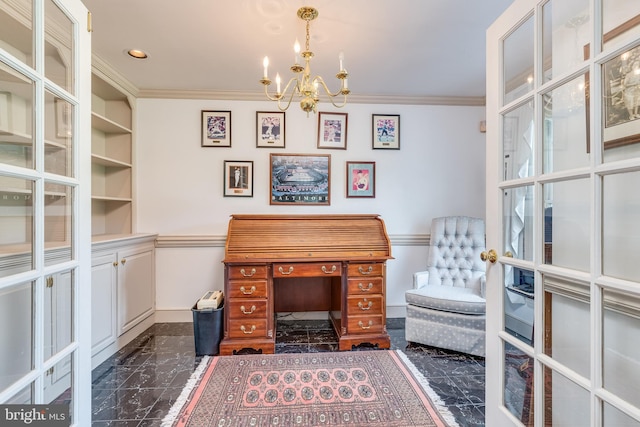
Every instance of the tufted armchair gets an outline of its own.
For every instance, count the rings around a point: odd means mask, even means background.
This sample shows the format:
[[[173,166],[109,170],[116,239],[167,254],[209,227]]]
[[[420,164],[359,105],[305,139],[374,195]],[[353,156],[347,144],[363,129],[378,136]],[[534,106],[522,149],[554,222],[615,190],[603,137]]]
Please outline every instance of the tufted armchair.
[[[485,264],[480,258],[480,253],[485,250],[485,225],[483,219],[460,216],[436,218],[432,220],[429,250],[427,260],[427,270],[414,274],[413,288],[405,292],[407,307],[405,333],[408,343],[418,343],[485,357]]]

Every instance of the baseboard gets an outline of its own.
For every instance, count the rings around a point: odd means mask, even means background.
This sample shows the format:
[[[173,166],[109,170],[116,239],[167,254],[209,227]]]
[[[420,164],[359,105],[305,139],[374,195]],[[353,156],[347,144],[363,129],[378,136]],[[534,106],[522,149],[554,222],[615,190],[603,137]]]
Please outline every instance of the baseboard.
[[[155,311],[155,323],[170,323],[193,322],[193,315],[191,309],[161,309]],[[306,312],[284,313],[279,313],[278,316],[286,320],[324,320],[328,319],[328,312],[324,312]],[[406,305],[400,306],[387,306],[387,318],[406,318]]]

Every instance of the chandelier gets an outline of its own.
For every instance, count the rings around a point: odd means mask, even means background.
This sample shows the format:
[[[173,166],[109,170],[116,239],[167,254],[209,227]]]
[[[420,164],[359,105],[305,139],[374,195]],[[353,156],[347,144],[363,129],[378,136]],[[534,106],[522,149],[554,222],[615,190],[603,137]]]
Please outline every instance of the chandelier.
[[[310,50],[310,22],[318,16],[318,11],[312,7],[301,7],[297,13],[298,17],[306,22],[306,34],[305,51],[301,52],[297,39],[294,46],[295,56],[295,64],[289,68],[296,75],[291,78],[282,91],[280,74],[276,74],[276,91],[274,95],[269,94],[268,87],[271,83],[268,74],[269,59],[265,56],[263,63],[264,69],[264,76],[260,81],[264,86],[266,96],[269,100],[277,101],[278,108],[282,111],[287,110],[296,94],[301,98],[300,107],[309,115],[310,111],[316,112],[319,99],[319,87],[321,86],[334,106],[340,108],[347,104],[347,96],[350,92],[347,79],[348,73],[343,67],[344,56],[340,52],[339,59],[339,71],[335,77],[340,80],[340,88],[337,92],[332,93],[321,76],[311,77],[310,59],[315,55]],[[304,60],[304,65],[299,64],[299,54]],[[336,103],[335,98],[342,96],[341,102]]]

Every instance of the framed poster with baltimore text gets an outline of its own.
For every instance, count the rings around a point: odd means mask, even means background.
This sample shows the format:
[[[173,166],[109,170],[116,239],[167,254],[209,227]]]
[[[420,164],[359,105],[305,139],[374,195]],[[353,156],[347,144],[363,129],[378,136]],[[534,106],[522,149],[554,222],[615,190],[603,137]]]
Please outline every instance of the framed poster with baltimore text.
[[[388,115],[374,114],[372,117],[372,149],[400,149],[400,115]]]
[[[256,147],[279,148],[285,148],[285,112],[264,112],[258,111],[257,114],[256,124],[257,128],[257,136]]]
[[[253,161],[232,161],[224,160],[224,197],[253,197]]]
[[[201,124],[202,128],[202,147],[231,147],[231,111],[208,111],[202,110],[202,120]]]
[[[347,188],[346,195],[349,198],[354,198],[358,197],[371,198],[375,198],[375,162],[356,162],[346,161],[346,184]]]
[[[347,149],[347,135],[348,113],[336,113],[318,112],[318,135],[317,148],[322,149]]]
[[[271,194],[270,205],[330,205],[330,155],[291,154],[283,155],[270,153],[271,175],[270,180]]]

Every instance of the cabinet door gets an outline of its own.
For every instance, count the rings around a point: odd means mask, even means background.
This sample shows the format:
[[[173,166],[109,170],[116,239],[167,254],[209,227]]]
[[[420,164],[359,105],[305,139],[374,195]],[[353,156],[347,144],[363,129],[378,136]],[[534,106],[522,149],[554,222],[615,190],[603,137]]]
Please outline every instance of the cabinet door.
[[[155,302],[154,273],[154,246],[141,246],[121,250],[118,254],[119,259],[118,272],[118,333],[122,334],[149,315],[153,313]]]
[[[92,356],[116,340],[116,304],[117,256],[116,252],[92,257],[92,325],[91,329],[92,333]]]

